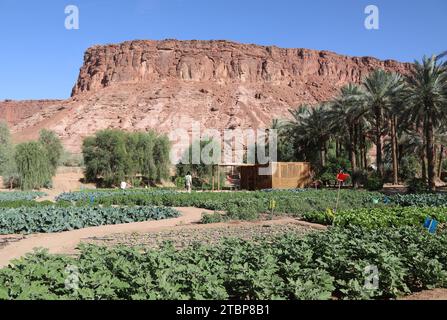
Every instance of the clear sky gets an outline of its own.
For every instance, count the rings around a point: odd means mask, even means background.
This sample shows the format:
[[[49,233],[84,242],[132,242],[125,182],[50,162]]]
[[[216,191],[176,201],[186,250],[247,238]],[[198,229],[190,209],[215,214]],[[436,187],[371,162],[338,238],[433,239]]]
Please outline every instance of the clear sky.
[[[68,98],[82,63],[84,50],[93,45],[119,42],[134,39],[223,39],[255,44],[328,50],[343,54],[409,61],[447,50],[446,32],[447,0],[240,0],[39,0],[0,0],[0,99]],[[71,4],[78,6],[80,13],[80,30],[65,30],[65,7]],[[379,7],[379,30],[367,30],[364,26],[365,15],[364,10],[369,3]]]

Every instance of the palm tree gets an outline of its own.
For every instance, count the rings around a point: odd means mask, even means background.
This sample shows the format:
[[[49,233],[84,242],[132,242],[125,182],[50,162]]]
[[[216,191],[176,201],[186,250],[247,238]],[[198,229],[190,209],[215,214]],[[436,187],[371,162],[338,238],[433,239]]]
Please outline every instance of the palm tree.
[[[432,56],[431,58],[423,57],[422,62],[416,61],[410,74],[407,78],[409,86],[409,91],[407,96],[409,105],[408,111],[411,119],[415,122],[422,119],[425,139],[425,151],[427,159],[428,179],[429,189],[434,192],[436,188],[435,181],[435,169],[436,165],[434,135],[435,129],[439,127],[447,118],[447,63],[441,64],[438,57]]]
[[[359,120],[363,112],[363,107],[362,92],[360,88],[353,84],[349,84],[346,86],[342,87],[340,95],[333,100],[330,104],[330,109],[327,113],[327,120],[330,126],[330,130],[333,132],[338,132],[341,137],[347,137],[349,155],[349,159],[351,163],[352,170],[355,171],[357,168],[357,147]]]
[[[326,115],[328,108],[327,104],[320,104],[314,107],[307,105],[301,105],[295,110],[290,110],[293,120],[288,123],[288,127],[292,129],[294,133],[296,141],[298,144],[301,151],[307,153],[316,149],[318,150],[319,158],[321,167],[325,167],[326,163],[327,143],[331,135],[330,130],[327,124]]]
[[[364,89],[364,93],[363,97],[369,113],[371,114],[373,121],[373,126],[374,142],[376,146],[376,156],[377,168],[379,175],[383,175],[382,145],[382,141],[385,131],[384,113],[388,110],[390,110],[399,92],[403,87],[402,77],[398,74],[386,72],[383,70],[379,69],[374,71],[363,81]]]

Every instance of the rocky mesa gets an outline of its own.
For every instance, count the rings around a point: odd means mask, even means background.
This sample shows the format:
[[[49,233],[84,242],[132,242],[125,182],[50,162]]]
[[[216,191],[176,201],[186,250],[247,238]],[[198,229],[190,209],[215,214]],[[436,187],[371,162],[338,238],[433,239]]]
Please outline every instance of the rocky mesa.
[[[80,151],[83,138],[105,128],[118,128],[126,130],[154,130],[167,133],[176,128],[190,129],[192,121],[199,121],[204,128],[226,129],[231,128],[255,128],[268,127],[274,118],[287,118],[289,109],[304,103],[314,104],[332,98],[341,86],[351,82],[358,83],[371,71],[378,68],[405,74],[412,65],[389,60],[383,61],[369,57],[349,57],[331,52],[302,49],[285,49],[272,46],[262,46],[224,41],[188,41],[166,40],[162,41],[130,41],[115,45],[95,46],[88,49],[84,56],[84,61],[70,99],[63,101],[0,102],[0,116],[10,123],[16,142],[35,138],[41,128],[50,128],[59,134],[68,150],[75,153]]]

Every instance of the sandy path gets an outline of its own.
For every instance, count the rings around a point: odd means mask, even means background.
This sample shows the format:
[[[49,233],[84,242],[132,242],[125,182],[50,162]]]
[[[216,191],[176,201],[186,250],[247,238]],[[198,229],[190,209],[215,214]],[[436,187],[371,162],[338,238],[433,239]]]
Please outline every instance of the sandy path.
[[[24,239],[12,243],[1,249],[0,250],[0,267],[4,267],[12,260],[21,257],[27,253],[32,252],[34,248],[47,248],[50,253],[75,253],[76,246],[84,239],[94,237],[103,237],[110,234],[121,233],[148,232],[161,230],[165,228],[191,224],[199,222],[201,218],[202,212],[211,212],[203,209],[193,208],[175,208],[181,212],[181,216],[177,218],[143,222],[92,227],[76,230],[57,233],[27,235]]]

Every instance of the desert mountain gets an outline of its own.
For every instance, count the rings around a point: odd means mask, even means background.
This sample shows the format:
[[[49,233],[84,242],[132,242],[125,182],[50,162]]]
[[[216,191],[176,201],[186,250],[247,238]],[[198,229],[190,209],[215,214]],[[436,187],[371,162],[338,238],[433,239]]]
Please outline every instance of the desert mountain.
[[[115,45],[93,46],[86,51],[78,79],[73,89],[71,98],[63,101],[48,100],[40,101],[14,101],[0,102],[0,118],[6,119],[10,123],[16,142],[36,138],[41,128],[48,128],[58,133],[67,149],[73,152],[79,152],[83,138],[103,128],[118,128],[128,130],[154,130],[166,133],[175,128],[191,129],[191,121],[199,121],[203,127],[220,129],[233,128],[253,128],[268,127],[273,118],[288,118],[288,110],[302,103],[313,104],[330,99],[335,95],[340,87],[348,83],[358,83],[370,72],[377,68],[403,73],[407,72],[411,65],[390,60],[384,61],[369,57],[349,57],[330,52],[304,49],[284,49],[272,46],[262,46],[224,41],[187,41],[165,40],[161,41],[130,41]]]

